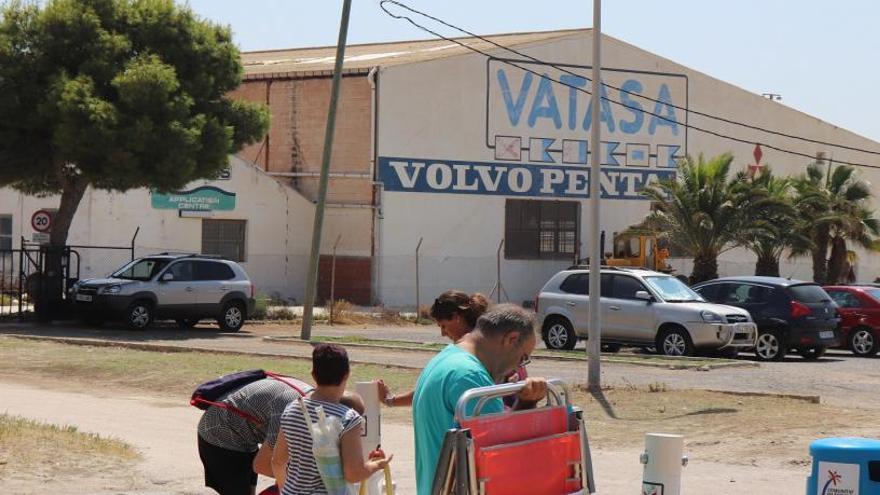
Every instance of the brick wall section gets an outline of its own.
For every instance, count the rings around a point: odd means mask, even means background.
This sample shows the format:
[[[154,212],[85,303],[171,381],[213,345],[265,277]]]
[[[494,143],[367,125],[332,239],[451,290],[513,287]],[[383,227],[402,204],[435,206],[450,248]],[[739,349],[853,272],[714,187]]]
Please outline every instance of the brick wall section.
[[[357,305],[372,305],[371,288],[371,259],[367,257],[349,257],[337,256],[336,265],[335,299],[344,300]],[[332,265],[332,257],[325,255],[320,256],[317,300],[319,304],[326,304],[330,297]]]
[[[231,95],[235,98],[265,103],[269,86],[269,106],[272,118],[267,145],[261,142],[246,148],[239,154],[249,161],[261,155],[257,163],[272,172],[319,172],[320,168],[332,80],[328,77],[271,81],[251,80],[246,82]],[[370,151],[371,89],[366,76],[343,77],[340,90],[331,172],[345,172],[366,174],[370,172]],[[328,203],[372,204],[372,188],[370,179],[332,178],[328,187]],[[318,178],[297,178],[293,184],[307,197],[316,201]],[[269,158],[267,168],[264,157],[267,153]]]
[[[229,95],[234,99],[242,100],[260,103],[266,103],[268,81],[252,81],[243,84]],[[262,141],[251,145],[246,146],[237,154],[244,159],[258,164],[261,168],[266,169],[266,152],[264,142]]]

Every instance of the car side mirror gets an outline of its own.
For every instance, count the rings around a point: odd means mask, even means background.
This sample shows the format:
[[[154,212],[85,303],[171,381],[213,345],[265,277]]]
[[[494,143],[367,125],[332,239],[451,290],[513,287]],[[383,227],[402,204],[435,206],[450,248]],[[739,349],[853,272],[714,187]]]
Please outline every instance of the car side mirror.
[[[161,281],[165,282],[174,280],[174,277],[172,273],[166,273],[162,275],[161,280]]]
[[[653,301],[653,297],[649,292],[642,290],[635,292],[635,297],[636,299],[645,301],[649,303]]]

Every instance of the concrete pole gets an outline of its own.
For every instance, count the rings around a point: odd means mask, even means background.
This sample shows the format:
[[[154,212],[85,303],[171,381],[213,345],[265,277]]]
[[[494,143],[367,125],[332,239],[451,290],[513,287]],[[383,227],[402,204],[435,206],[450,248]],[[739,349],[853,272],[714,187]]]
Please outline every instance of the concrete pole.
[[[593,390],[600,390],[601,311],[600,286],[600,271],[602,254],[600,250],[600,141],[601,49],[601,0],[593,0],[592,60],[591,109],[590,167],[589,194],[590,217],[588,238],[590,258],[589,289],[589,319],[587,352],[588,358],[588,387]]]
[[[338,97],[341,79],[347,35],[350,14],[351,0],[344,0],[337,46],[330,101],[324,143],[321,172],[319,181],[318,198],[314,218],[310,258],[308,271],[306,277],[305,297],[301,333],[301,340],[310,340],[315,293],[317,288],[318,267],[329,172],[335,126]]]

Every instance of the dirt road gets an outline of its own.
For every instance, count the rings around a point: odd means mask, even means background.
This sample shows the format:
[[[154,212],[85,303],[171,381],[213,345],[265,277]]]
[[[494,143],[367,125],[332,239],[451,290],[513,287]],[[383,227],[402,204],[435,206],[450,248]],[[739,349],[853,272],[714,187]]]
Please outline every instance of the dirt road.
[[[691,389],[696,388],[745,392],[765,392],[786,394],[819,395],[823,401],[844,407],[852,407],[880,409],[880,394],[875,393],[880,385],[880,358],[867,359],[854,357],[847,352],[835,351],[817,362],[808,362],[796,356],[779,363],[762,363],[760,367],[720,369],[706,372],[690,370],[674,370],[618,364],[603,364],[603,383],[610,385],[646,385],[660,381],[672,388]],[[294,327],[275,325],[250,325],[237,334],[224,334],[209,328],[199,328],[192,331],[183,331],[173,327],[155,328],[141,333],[112,328],[93,329],[70,325],[39,325],[2,323],[0,333],[60,337],[95,338],[113,342],[133,342],[184,346],[189,348],[235,351],[309,357],[312,349],[306,344],[264,342],[263,337],[269,335],[290,335],[296,331]],[[317,326],[315,335],[354,335],[394,339],[435,341],[441,340],[434,326],[402,327],[337,327]],[[349,351],[353,360],[383,364],[390,363],[417,368],[423,367],[432,356],[433,352],[408,352],[393,350],[350,347]],[[558,377],[574,384],[585,381],[586,365],[575,362],[558,362],[535,356],[529,370],[533,375]]]
[[[127,489],[87,475],[58,487],[41,480],[35,480],[31,491],[18,487],[18,493],[45,493],[94,494],[127,493],[139,495],[166,494],[213,494],[202,486],[200,468],[195,445],[194,434],[200,413],[195,409],[167,399],[106,390],[87,394],[57,390],[58,383],[19,383],[0,381],[0,411],[53,423],[75,425],[81,430],[116,437],[130,443],[142,452],[144,459],[137,474],[123,473],[119,475],[134,479],[125,481],[133,488]],[[747,494],[768,492],[792,493],[792,487],[802,487],[808,468],[772,469],[709,462],[693,459],[684,472],[683,493],[714,493]],[[638,449],[614,450],[605,448],[596,450],[594,454],[599,495],[623,495],[637,492],[641,478]],[[406,424],[387,424],[383,425],[383,447],[395,454],[394,473],[399,495],[415,494],[413,475],[414,469],[411,427]],[[267,485],[268,481],[261,478],[260,487]],[[7,492],[0,480],[0,492]]]

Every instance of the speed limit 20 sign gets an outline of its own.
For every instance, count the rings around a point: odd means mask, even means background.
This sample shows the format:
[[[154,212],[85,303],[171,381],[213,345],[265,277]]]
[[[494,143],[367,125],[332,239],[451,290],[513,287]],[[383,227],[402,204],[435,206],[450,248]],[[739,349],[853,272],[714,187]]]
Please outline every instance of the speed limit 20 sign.
[[[52,220],[52,213],[46,210],[38,210],[32,215],[31,222],[32,227],[35,231],[40,232],[49,232],[51,228]]]

